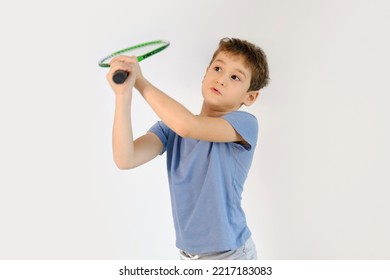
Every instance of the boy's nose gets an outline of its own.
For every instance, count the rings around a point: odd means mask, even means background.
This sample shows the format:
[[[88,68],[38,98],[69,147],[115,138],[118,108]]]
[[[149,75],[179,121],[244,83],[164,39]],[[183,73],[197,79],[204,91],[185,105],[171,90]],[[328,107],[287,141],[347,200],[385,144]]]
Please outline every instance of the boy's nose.
[[[223,88],[225,85],[225,83],[221,80],[223,79],[217,79],[216,83],[217,81],[217,84],[220,84]]]

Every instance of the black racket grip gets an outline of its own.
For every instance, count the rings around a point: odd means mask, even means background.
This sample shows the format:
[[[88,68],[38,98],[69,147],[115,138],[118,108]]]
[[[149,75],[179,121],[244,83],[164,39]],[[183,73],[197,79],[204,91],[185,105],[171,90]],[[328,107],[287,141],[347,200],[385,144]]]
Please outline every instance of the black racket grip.
[[[114,72],[113,79],[114,83],[119,84],[123,84],[128,76],[129,74],[129,72],[122,70],[118,70]]]

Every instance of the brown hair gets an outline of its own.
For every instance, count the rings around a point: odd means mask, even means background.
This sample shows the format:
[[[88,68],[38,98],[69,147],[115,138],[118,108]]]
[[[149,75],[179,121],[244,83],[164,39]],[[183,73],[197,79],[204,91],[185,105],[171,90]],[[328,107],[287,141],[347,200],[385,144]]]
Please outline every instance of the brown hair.
[[[250,85],[248,91],[252,91],[259,90],[267,85],[269,81],[269,73],[267,59],[265,54],[263,50],[259,47],[247,41],[235,38],[224,38],[220,40],[218,49],[214,53],[210,64],[214,61],[215,57],[221,52],[226,52],[234,55],[238,55],[243,57],[245,61],[245,66],[250,68],[252,73]]]

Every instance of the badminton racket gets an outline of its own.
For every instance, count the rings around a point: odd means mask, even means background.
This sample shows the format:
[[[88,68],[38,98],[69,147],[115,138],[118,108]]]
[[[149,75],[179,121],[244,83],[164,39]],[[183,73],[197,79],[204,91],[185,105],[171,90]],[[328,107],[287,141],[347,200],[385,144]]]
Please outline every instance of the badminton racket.
[[[99,67],[110,67],[110,60],[119,55],[136,56],[138,61],[139,62],[155,54],[160,52],[168,47],[170,43],[166,40],[157,40],[143,43],[126,48],[115,52],[105,57],[98,62]],[[124,83],[129,74],[129,72],[122,70],[116,70],[113,75],[113,80],[116,84],[120,84]]]

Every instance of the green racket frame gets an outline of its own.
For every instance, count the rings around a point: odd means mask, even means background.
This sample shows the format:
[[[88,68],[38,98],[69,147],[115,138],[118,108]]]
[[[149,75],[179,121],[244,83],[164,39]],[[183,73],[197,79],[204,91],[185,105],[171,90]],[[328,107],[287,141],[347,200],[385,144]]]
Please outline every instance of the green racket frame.
[[[156,45],[163,45],[159,47],[144,54],[137,56],[137,59],[139,62],[165,49],[170,45],[169,41],[165,40],[157,40],[148,42],[136,45],[120,50],[109,55],[105,57],[98,62],[99,67],[110,67],[110,65],[107,61],[111,60],[111,58],[126,52],[132,50],[140,48],[147,46]]]

